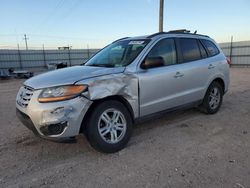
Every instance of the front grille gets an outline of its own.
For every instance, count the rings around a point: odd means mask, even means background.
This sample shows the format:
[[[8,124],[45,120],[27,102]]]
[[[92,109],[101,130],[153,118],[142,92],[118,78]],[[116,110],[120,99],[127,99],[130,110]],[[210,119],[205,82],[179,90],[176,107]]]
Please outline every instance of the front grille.
[[[29,87],[25,86],[22,86],[19,91],[17,97],[17,103],[21,106],[25,108],[27,107],[31,98],[33,94],[33,89]]]

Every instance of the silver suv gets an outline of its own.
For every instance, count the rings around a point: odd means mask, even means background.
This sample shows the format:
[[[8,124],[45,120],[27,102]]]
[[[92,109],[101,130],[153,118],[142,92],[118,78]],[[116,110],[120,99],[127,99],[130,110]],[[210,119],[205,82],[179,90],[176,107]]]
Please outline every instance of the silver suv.
[[[154,35],[120,39],[110,44],[95,55],[84,65],[61,69],[45,73],[34,77],[24,82],[17,95],[16,102],[17,114],[21,121],[36,134],[41,137],[53,140],[62,140],[73,137],[84,132],[92,147],[100,151],[109,153],[121,150],[129,141],[134,123],[145,118],[175,109],[186,107],[198,107],[208,114],[213,114],[218,111],[222,103],[223,96],[228,89],[229,81],[229,65],[225,56],[217,44],[207,36],[176,31],[169,32],[152,34]]]

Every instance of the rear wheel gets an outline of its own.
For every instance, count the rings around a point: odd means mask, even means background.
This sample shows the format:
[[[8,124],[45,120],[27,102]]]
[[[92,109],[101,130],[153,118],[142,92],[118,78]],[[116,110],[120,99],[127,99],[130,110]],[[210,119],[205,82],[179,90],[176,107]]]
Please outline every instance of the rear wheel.
[[[111,153],[116,152],[124,148],[128,142],[132,132],[132,121],[131,116],[128,110],[123,104],[119,102],[114,100],[106,101],[99,104],[93,111],[87,125],[87,137],[91,146],[97,150],[103,152],[107,153]]]
[[[217,82],[212,82],[209,87],[203,100],[203,102],[200,107],[200,109],[204,112],[209,114],[213,114],[215,113],[219,110],[222,103],[223,97],[223,91],[221,85]]]

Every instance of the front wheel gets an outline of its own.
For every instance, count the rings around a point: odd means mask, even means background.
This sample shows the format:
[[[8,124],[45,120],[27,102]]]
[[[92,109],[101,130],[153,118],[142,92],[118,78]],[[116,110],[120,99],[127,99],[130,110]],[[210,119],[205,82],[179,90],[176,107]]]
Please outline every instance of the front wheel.
[[[204,112],[209,114],[213,114],[217,112],[218,112],[222,103],[223,97],[223,90],[221,86],[218,82],[212,82],[209,87],[203,100],[203,103],[201,104],[200,109]]]
[[[103,152],[107,153],[111,153],[116,152],[124,148],[128,142],[132,132],[132,119],[130,114],[126,107],[120,102],[113,100],[105,101],[99,104],[93,111],[87,125],[87,137],[91,146],[97,150]]]

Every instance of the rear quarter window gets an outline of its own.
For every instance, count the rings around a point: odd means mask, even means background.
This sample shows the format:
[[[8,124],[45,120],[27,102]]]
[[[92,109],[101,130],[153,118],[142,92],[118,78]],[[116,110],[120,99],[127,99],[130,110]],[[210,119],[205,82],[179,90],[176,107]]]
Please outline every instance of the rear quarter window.
[[[204,47],[201,43],[201,41],[198,41],[199,46],[200,50],[200,51],[202,58],[207,58],[208,56],[206,51]]]
[[[208,40],[202,39],[202,41],[201,39],[202,43],[205,47],[207,51],[209,57],[214,56],[218,54],[219,54],[219,50],[214,43]]]

